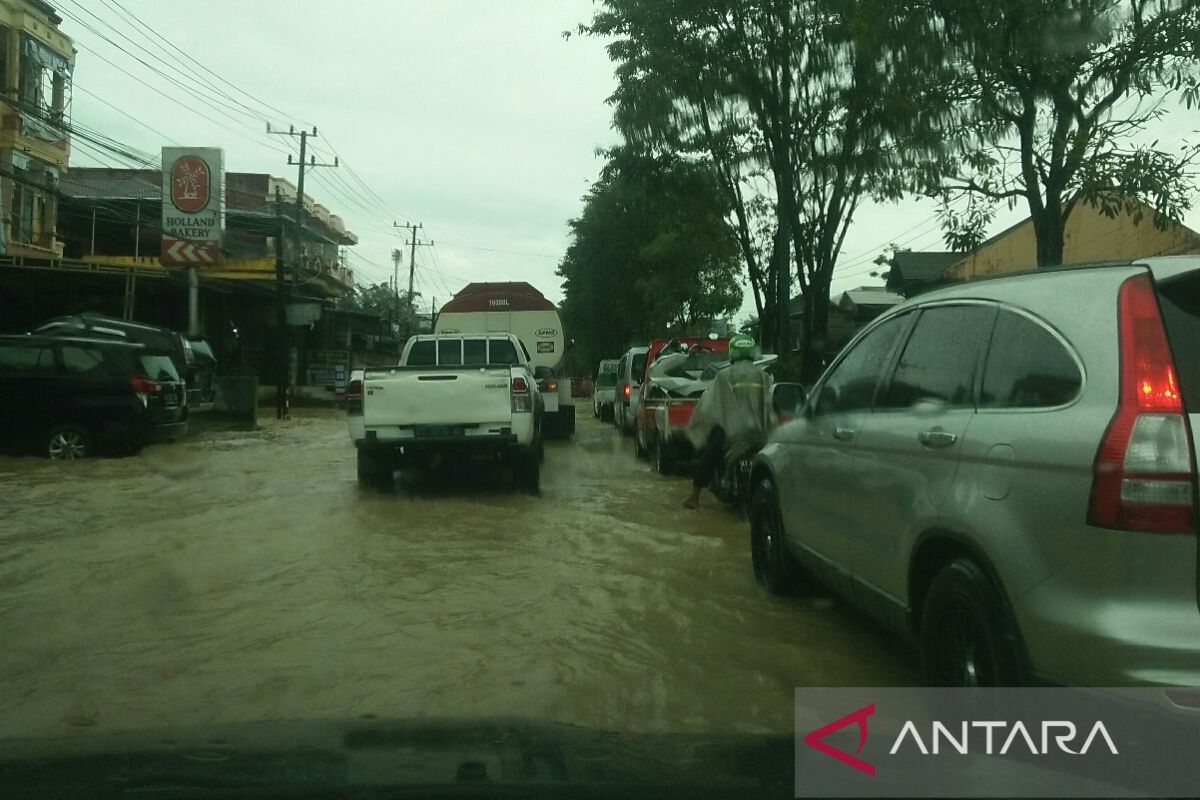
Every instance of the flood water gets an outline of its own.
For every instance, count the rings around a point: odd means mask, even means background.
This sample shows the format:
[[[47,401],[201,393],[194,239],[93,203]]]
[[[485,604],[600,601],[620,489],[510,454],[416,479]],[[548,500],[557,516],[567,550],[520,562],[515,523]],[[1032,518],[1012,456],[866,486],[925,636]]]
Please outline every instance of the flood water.
[[[264,420],[256,431],[197,433],[183,443],[153,446],[136,458],[54,463],[33,458],[0,458],[0,739],[270,719],[517,715],[620,731],[792,732],[795,686],[911,685],[917,678],[914,655],[860,617],[823,597],[771,598],[756,587],[750,565],[747,524],[710,498],[698,513],[681,509],[687,478],[663,478],[635,458],[631,442],[586,414],[573,441],[548,444],[540,499],[515,494],[504,478],[471,473],[403,481],[396,495],[362,491],[356,485],[354,455],[339,411],[299,411],[292,421]]]

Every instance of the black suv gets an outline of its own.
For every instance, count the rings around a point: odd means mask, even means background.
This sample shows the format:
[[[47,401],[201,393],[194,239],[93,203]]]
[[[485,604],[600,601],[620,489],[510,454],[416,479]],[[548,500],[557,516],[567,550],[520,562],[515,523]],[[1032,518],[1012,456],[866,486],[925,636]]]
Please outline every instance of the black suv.
[[[216,360],[212,350],[203,339],[191,339],[176,331],[163,327],[89,313],[70,316],[58,317],[46,321],[34,329],[33,333],[50,336],[79,336],[110,339],[140,343],[154,350],[169,353],[177,371],[186,383],[190,410],[194,412],[209,409],[214,401]]]
[[[126,455],[137,453],[148,442],[180,438],[187,433],[187,400],[185,389],[169,353],[139,344],[94,338],[30,335],[0,336],[0,448],[35,453],[54,459],[76,459],[99,453]]]

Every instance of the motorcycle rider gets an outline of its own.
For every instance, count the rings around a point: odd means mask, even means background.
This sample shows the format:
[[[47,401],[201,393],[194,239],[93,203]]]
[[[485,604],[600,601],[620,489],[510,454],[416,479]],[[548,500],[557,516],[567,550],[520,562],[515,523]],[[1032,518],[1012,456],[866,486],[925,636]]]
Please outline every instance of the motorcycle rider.
[[[701,490],[710,484],[714,476],[723,466],[727,453],[739,453],[752,446],[759,446],[766,440],[771,378],[763,369],[754,363],[755,342],[750,336],[740,334],[731,338],[728,346],[731,365],[719,371],[701,397],[687,427],[687,433],[698,453],[691,492],[682,504],[688,509],[698,509]]]

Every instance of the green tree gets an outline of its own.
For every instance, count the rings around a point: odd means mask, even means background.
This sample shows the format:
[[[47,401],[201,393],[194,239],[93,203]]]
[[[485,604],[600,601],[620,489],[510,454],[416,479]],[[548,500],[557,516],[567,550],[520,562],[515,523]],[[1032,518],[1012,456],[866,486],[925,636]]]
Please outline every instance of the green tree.
[[[1175,151],[1136,141],[1137,134],[1168,113],[1167,102],[1181,101],[1190,110],[1200,98],[1200,5],[1194,0],[995,0],[986,3],[933,0],[928,7],[943,26],[929,35],[955,44],[947,63],[952,75],[931,72],[963,111],[947,137],[955,144],[951,162],[943,167],[953,177],[937,182],[948,243],[959,250],[978,246],[999,202],[1027,205],[1036,235],[1038,266],[1062,264],[1065,225],[1079,203],[1094,204],[1111,217],[1121,211],[1136,212],[1138,200],[1154,209],[1156,225],[1179,219],[1189,207],[1199,146],[1185,144]]]
[[[397,325],[402,332],[416,332],[418,328],[415,306],[410,302],[406,291],[398,296],[394,293],[392,287],[385,283],[377,283],[364,286],[356,286],[337,300],[338,309],[370,314]]]
[[[741,303],[737,243],[726,221],[728,211],[710,167],[665,155],[645,155],[624,147],[610,151],[599,179],[585,196],[583,214],[569,222],[572,239],[557,272],[564,280],[563,326],[571,333],[580,361],[593,367],[600,359],[616,357],[633,343],[668,334],[681,334],[737,311]]]
[[[941,93],[923,98],[913,65],[937,55],[911,46],[910,32],[921,29],[899,0],[605,0],[583,32],[612,38],[608,53],[617,64],[618,89],[613,98],[616,124],[629,141],[687,155],[703,152],[713,163],[737,223],[738,240],[762,319],[776,323],[766,331],[780,352],[791,350],[788,309],[791,292],[798,287],[805,301],[803,342],[807,348],[825,333],[829,286],[849,226],[860,203],[868,197],[895,198],[924,181],[924,156],[937,145],[927,126],[914,124],[915,117],[935,118]],[[757,207],[774,213],[766,268],[755,244],[754,201],[743,198],[748,179],[761,170],[770,184],[757,194]]]

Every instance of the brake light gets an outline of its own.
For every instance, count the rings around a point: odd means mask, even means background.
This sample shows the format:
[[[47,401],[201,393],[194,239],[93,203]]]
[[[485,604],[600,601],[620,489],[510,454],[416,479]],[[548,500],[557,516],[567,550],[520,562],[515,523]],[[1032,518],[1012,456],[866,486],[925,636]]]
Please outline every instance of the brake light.
[[[1118,406],[1097,451],[1088,517],[1089,524],[1120,530],[1182,532],[1191,530],[1195,509],[1193,490],[1195,475],[1194,456],[1175,369],[1150,277],[1140,274],[1123,282],[1118,301],[1119,329],[1120,383]]]
[[[363,383],[361,379],[354,379],[349,382],[347,390],[347,410],[350,415],[357,415],[362,413],[363,409]]]
[[[545,382],[545,391],[554,392],[558,391],[558,382],[553,380],[549,380]]]
[[[533,411],[533,399],[529,389],[529,385],[525,378],[519,376],[513,378],[511,384],[511,410],[515,413],[524,413]]]
[[[625,399],[629,399],[631,395],[631,387],[629,383],[625,383],[623,390],[623,395]]]
[[[161,384],[141,377],[133,377],[131,380],[132,387],[135,393],[144,394],[148,394],[160,392],[162,388]]]

